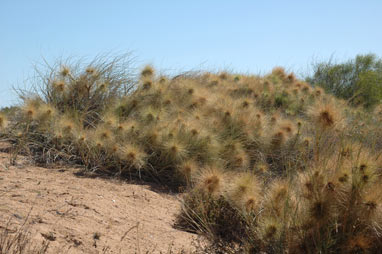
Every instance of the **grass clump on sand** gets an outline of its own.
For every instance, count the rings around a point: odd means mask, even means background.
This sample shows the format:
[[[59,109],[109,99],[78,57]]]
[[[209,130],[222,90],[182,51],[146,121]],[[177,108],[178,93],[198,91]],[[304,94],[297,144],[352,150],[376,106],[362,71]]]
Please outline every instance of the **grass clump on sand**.
[[[381,176],[382,160],[380,156],[382,145],[381,110],[379,105],[373,113],[349,106],[343,101],[325,93],[322,89],[312,87],[279,66],[265,76],[202,72],[181,74],[175,77],[157,75],[152,66],[146,66],[134,81],[124,73],[117,59],[109,62],[99,59],[81,69],[81,65],[59,65],[43,77],[40,88],[33,94],[22,94],[23,102],[13,115],[0,115],[0,129],[12,142],[17,152],[29,154],[39,163],[50,163],[59,160],[82,165],[86,170],[158,182],[175,190],[185,190],[182,212],[179,217],[178,225],[188,230],[204,233],[222,249],[251,253],[261,252],[272,253],[355,253],[364,252],[377,253],[382,246],[382,198]]]

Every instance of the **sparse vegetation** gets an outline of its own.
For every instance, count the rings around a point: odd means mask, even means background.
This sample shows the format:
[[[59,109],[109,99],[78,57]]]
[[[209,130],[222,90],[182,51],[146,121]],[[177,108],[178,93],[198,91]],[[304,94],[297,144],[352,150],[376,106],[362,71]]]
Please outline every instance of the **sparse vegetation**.
[[[28,228],[25,223],[19,227],[15,229],[10,228],[11,224],[11,220],[8,220],[8,222],[5,226],[0,228],[0,254],[41,254],[46,253],[49,246],[49,242],[45,241],[39,244],[35,244],[31,239],[31,234]]]
[[[58,65],[43,76],[43,85],[32,94],[23,93],[23,102],[14,115],[0,116],[0,130],[12,143],[16,151],[32,156],[37,163],[49,163],[60,161],[82,165],[86,170],[158,182],[176,191],[185,190],[183,208],[177,224],[185,229],[206,234],[224,252],[233,251],[251,253],[377,253],[382,246],[382,189],[381,180],[382,160],[380,156],[382,147],[381,108],[377,106],[373,115],[362,108],[349,107],[346,102],[326,93],[321,87],[313,87],[278,67],[264,77],[229,73],[188,73],[174,77],[157,75],[152,65],[145,67],[134,83],[120,71],[113,72],[118,61],[95,61],[82,71],[81,66]]]

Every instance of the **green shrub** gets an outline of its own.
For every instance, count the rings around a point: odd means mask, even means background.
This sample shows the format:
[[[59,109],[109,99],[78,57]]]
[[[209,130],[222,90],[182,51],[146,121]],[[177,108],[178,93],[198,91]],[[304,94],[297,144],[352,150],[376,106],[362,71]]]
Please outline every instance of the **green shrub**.
[[[313,75],[305,79],[309,82],[314,85],[322,86],[328,92],[332,93],[336,96],[347,100],[354,105],[362,105],[369,108],[381,102],[382,98],[382,60],[373,54],[369,54],[365,55],[358,55],[354,58],[343,63],[334,63],[330,60],[313,64]]]

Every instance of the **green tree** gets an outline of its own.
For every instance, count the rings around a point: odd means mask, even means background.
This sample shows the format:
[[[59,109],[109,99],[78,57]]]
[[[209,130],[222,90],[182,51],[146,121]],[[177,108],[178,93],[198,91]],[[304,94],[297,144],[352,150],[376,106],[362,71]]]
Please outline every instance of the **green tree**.
[[[343,63],[333,63],[332,60],[316,63],[313,64],[313,75],[305,79],[313,85],[317,85],[323,87],[327,92],[332,93],[338,97],[345,99],[354,105],[362,105],[369,108],[381,102],[382,98],[382,59],[377,57],[375,54],[368,54],[364,55],[358,55],[353,59],[351,59]]]

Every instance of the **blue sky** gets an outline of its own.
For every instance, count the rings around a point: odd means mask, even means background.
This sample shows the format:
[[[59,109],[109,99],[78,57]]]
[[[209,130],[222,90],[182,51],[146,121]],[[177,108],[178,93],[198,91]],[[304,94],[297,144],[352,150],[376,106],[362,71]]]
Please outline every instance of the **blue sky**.
[[[213,70],[228,69],[240,72],[265,73],[275,66],[280,65],[298,73],[304,73],[313,60],[326,60],[332,55],[338,60],[348,59],[356,55],[373,52],[382,57],[382,35],[380,28],[382,24],[382,1],[340,0],[307,1],[299,0],[260,1],[196,0],[161,1],[95,0],[69,0],[63,1],[45,0],[0,0],[0,107],[14,104],[17,100],[11,86],[28,87],[27,79],[33,75],[33,63],[41,62],[43,57],[52,63],[56,58],[69,56],[90,58],[100,53],[133,51],[138,60],[137,65],[151,63],[158,69],[165,71],[176,71],[192,69],[204,69]]]

